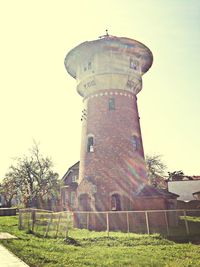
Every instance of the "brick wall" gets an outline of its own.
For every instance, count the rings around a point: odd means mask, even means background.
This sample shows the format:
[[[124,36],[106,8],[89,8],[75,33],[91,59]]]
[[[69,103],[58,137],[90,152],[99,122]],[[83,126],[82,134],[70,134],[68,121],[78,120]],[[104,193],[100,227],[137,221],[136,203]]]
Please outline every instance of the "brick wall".
[[[95,194],[95,204],[97,210],[110,210],[110,198],[112,193],[117,193],[122,196],[129,198],[131,191],[135,189],[143,182],[147,182],[143,148],[138,113],[136,96],[123,90],[104,90],[97,94],[90,95],[89,97],[84,100],[84,105],[87,115],[87,119],[83,120],[81,150],[79,177],[81,181],[87,177],[91,178],[92,183],[96,185],[97,191]],[[87,142],[88,136],[93,136],[94,140],[94,152],[87,152]],[[78,189],[78,196],[85,191],[91,194],[84,189],[86,183],[80,182]],[[115,105],[115,110],[109,110],[109,99],[114,97]],[[128,209],[129,201],[125,201],[122,205],[122,209]],[[137,150],[133,142],[133,136],[137,137]]]

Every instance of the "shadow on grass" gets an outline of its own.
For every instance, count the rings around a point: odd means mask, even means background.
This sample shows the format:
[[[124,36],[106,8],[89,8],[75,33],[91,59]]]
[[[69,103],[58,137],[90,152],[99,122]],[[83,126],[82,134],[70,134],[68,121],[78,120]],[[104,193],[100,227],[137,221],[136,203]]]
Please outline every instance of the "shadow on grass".
[[[192,219],[194,218],[188,216],[187,218],[188,232],[189,233],[187,233],[185,221],[183,219],[179,221],[179,223],[178,227],[171,227],[169,230],[169,235],[165,237],[168,239],[177,243],[186,243],[190,242],[194,244],[199,244],[200,242],[200,221],[196,221]]]
[[[154,228],[150,226],[150,236],[141,232],[130,233],[125,236],[126,233],[118,232],[110,232],[110,236],[108,238],[106,231],[105,233],[89,231],[85,229],[79,230],[81,229],[71,230],[69,235],[64,241],[65,244],[76,246],[82,246],[93,245],[97,244],[101,246],[117,246],[121,245],[126,246],[151,245],[156,245],[161,243],[168,244],[167,241],[171,242],[180,243],[190,243],[198,245],[200,244],[200,218],[193,216],[187,216],[187,222],[185,222],[185,217],[181,216],[176,227],[169,227],[168,231],[167,233],[167,228]],[[45,234],[44,230],[39,231],[38,227],[36,233],[30,230],[25,233],[30,234],[43,239]],[[60,238],[64,238],[65,234],[61,236],[55,234],[55,231],[50,231],[49,236],[44,238],[50,239],[55,239],[56,237]],[[137,235],[138,234],[138,238],[133,235]],[[187,230],[189,231],[187,234]]]
[[[80,246],[82,245],[75,239],[70,237],[66,237],[64,240],[64,244],[65,243],[69,245]]]

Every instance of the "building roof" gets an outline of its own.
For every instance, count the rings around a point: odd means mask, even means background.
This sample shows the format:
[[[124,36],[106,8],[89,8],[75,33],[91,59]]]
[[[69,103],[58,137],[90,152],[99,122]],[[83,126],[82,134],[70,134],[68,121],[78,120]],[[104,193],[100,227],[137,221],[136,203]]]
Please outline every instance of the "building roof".
[[[129,38],[106,35],[102,38],[96,40],[83,42],[71,50],[67,55],[65,59],[65,66],[69,74],[76,79],[78,66],[85,62],[89,55],[91,57],[97,53],[101,53],[107,51],[116,52],[112,54],[113,58],[116,53],[121,54],[126,54],[130,56],[136,56],[141,69],[142,74],[148,71],[151,66],[153,61],[153,57],[152,53],[149,48],[142,43],[138,41]]]
[[[181,176],[183,175],[180,176],[176,175],[178,176],[174,177],[171,179],[168,178],[167,181],[170,182],[182,181],[186,181],[191,180],[192,181],[196,180],[200,180],[200,176],[194,176],[196,175],[191,176],[185,175]]]
[[[62,178],[61,180],[64,181],[69,174],[71,172],[75,169],[79,169],[79,167],[80,161],[77,162],[73,165],[70,167],[69,168]]]
[[[193,195],[196,194],[200,194],[200,191],[196,191],[198,192],[194,192]]]
[[[200,176],[189,176],[194,180],[200,180]]]
[[[159,189],[149,185],[143,185],[143,187],[139,188],[139,190],[133,194],[137,197],[150,198],[154,197],[156,198],[160,198],[159,197],[170,199],[168,198],[176,198],[180,196],[178,195],[170,192],[166,189]]]

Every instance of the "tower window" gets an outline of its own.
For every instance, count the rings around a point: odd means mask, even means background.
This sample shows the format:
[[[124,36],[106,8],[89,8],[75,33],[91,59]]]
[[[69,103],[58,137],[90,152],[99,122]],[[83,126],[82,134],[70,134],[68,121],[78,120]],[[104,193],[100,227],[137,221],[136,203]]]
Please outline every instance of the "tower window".
[[[130,68],[136,70],[138,70],[138,62],[135,60],[131,58],[130,59]]]
[[[92,65],[91,62],[88,62],[88,70],[90,70]]]
[[[113,98],[109,98],[109,110],[115,110],[115,99]]]
[[[87,150],[87,152],[94,152],[94,138],[90,136],[89,138],[88,136]]]
[[[116,194],[113,194],[111,197],[111,210],[116,210],[117,211],[121,210],[120,195]]]
[[[138,151],[140,148],[140,141],[139,137],[138,137],[135,135],[133,135],[132,138],[132,143],[134,151]]]
[[[92,66],[92,63],[90,62],[86,63],[85,62],[84,68],[84,72],[90,70],[91,70]]]

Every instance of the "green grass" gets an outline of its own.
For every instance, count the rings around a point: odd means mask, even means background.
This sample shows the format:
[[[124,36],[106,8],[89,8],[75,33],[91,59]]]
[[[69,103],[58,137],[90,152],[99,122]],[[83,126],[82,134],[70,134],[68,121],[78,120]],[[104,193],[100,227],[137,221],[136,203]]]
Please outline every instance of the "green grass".
[[[18,231],[18,222],[17,217],[0,217],[0,231],[10,233],[15,235],[19,238],[15,240],[1,240],[1,243],[32,267],[40,267],[44,266],[53,267],[62,267],[69,266],[80,267],[89,266],[93,267],[100,266],[98,267],[111,266],[115,267],[126,266],[139,266],[144,267],[148,266],[155,267],[173,267],[171,266],[180,267],[195,267],[200,266],[200,246],[189,243],[182,244],[178,244],[172,241],[167,240],[158,234],[148,235],[135,234],[117,233],[112,232],[108,238],[106,232],[90,232],[86,230],[74,230],[69,232],[69,236],[74,238],[68,238],[65,240],[62,238],[55,239],[51,238],[40,238],[22,231]]]
[[[200,222],[200,217],[188,216],[186,216],[187,220],[187,221],[194,222]],[[185,219],[183,218],[185,217],[181,216],[182,219]]]

